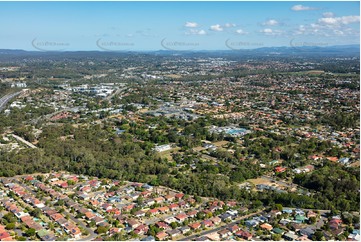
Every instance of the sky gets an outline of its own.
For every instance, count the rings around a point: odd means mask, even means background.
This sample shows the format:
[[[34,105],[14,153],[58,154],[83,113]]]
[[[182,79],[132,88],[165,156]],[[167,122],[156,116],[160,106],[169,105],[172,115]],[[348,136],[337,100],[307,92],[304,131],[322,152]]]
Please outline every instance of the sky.
[[[87,50],[110,51],[147,50],[207,50],[252,49],[256,48],[285,46],[289,47],[312,46],[324,47],[337,45],[360,44],[360,2],[331,1],[313,2],[306,2],[0,2],[0,49],[18,49],[38,51],[64,51]]]

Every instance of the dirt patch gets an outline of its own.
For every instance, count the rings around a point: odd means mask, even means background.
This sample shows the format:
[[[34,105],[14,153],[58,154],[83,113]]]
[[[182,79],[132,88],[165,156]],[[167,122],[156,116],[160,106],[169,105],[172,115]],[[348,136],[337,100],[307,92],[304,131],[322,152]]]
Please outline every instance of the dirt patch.
[[[272,185],[276,184],[272,182],[268,179],[262,178],[255,178],[257,179],[252,179],[246,180],[249,182],[254,184],[255,185],[263,184],[266,185]]]

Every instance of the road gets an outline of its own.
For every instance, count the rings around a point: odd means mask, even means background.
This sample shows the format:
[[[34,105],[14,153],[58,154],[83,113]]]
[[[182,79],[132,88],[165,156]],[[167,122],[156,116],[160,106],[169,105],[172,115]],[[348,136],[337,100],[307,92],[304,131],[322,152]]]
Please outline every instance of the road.
[[[86,237],[82,239],[79,239],[79,241],[89,241],[97,237],[97,234],[91,229],[87,227],[86,226],[83,222],[79,220],[67,212],[65,211],[63,212],[66,216],[67,214],[71,220],[76,224],[89,232],[89,235]],[[35,197],[37,194],[30,188],[26,185],[20,182],[16,179],[15,178],[15,182],[22,186],[24,188]]]
[[[23,92],[21,91],[18,92],[10,94],[8,94],[4,96],[0,99],[0,112],[4,109],[7,103],[13,98]]]
[[[37,147],[31,143],[20,137],[14,134],[12,134],[12,138],[13,137],[17,140],[23,143],[31,148],[32,148],[36,149]]]
[[[253,216],[257,214],[262,213],[265,209],[246,215],[243,216],[237,219],[238,220],[231,223],[209,230],[184,238],[183,238],[178,241],[190,241],[198,237],[221,230],[225,228],[230,227],[234,225],[239,223],[241,221],[245,219]]]
[[[124,88],[120,88],[118,89],[113,93],[105,98],[103,99],[109,101],[110,100],[116,95],[117,95],[121,92],[127,89],[126,87],[122,87]]]

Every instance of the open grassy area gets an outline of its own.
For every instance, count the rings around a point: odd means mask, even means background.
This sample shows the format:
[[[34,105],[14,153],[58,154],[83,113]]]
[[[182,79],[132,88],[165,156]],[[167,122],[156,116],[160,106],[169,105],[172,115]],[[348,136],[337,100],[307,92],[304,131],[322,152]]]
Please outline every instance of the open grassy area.
[[[172,153],[175,153],[179,151],[180,149],[180,147],[175,147],[177,148],[173,148],[173,149],[162,152],[159,153],[160,156],[163,160],[163,158],[167,158],[170,162],[174,161],[172,155]]]

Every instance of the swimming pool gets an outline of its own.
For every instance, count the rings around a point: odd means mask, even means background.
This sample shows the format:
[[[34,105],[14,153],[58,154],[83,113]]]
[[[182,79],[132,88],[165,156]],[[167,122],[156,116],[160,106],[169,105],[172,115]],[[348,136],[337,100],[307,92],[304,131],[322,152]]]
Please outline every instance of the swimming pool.
[[[230,129],[226,131],[227,134],[234,135],[245,134],[247,130],[242,128],[233,128],[235,129]]]

